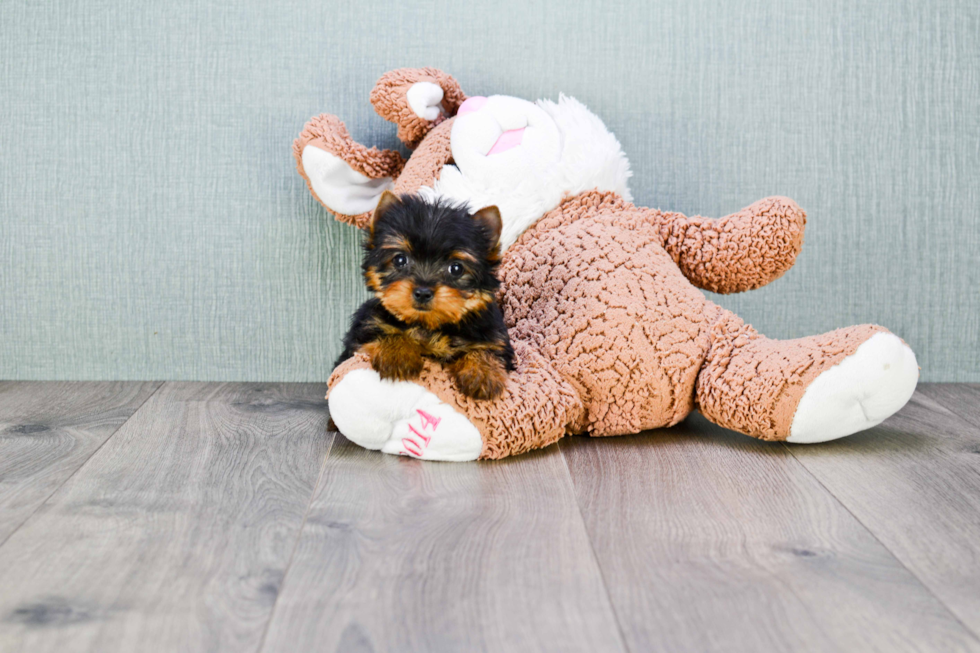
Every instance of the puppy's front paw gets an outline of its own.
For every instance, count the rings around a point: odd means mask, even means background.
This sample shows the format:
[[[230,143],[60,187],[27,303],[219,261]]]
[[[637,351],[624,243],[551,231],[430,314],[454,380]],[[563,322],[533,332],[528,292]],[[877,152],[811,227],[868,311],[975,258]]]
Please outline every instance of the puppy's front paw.
[[[402,339],[386,342],[374,342],[364,345],[361,350],[370,356],[372,368],[377,371],[382,379],[407,381],[417,378],[421,373],[424,363],[417,347],[412,346]]]
[[[507,377],[505,367],[500,359],[486,352],[473,352],[465,355],[455,362],[453,368],[454,375],[460,390],[464,394],[473,398],[483,400],[489,400],[498,397],[504,390]]]

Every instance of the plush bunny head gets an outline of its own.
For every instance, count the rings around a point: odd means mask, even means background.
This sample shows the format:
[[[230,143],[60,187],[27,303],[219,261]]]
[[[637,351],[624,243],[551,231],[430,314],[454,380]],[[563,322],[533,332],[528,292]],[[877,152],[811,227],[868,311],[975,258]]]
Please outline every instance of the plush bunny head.
[[[294,145],[299,170],[320,202],[344,220],[363,227],[384,190],[451,199],[474,209],[496,204],[504,221],[500,245],[505,249],[541,216],[558,205],[564,197],[594,189],[616,192],[629,202],[629,164],[619,144],[598,117],[574,99],[562,95],[557,103],[545,100],[532,102],[508,96],[472,97],[466,100],[454,79],[435,69],[401,69],[382,76],[370,97],[379,114],[397,124],[399,137],[415,151],[406,162],[397,152],[368,149],[350,139],[343,124],[333,116],[322,115],[310,121]]]

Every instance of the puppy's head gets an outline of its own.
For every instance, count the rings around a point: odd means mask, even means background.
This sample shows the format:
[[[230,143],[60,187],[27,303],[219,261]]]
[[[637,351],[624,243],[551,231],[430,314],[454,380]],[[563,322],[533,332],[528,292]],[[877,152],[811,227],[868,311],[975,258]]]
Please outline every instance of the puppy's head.
[[[492,301],[499,282],[494,275],[499,261],[500,214],[495,206],[487,207],[471,214],[464,208],[444,201],[428,202],[416,196],[398,196],[386,191],[374,212],[365,243],[364,275],[368,287],[381,301],[387,310],[404,322],[434,329],[446,324],[457,323],[468,313],[484,308]]]

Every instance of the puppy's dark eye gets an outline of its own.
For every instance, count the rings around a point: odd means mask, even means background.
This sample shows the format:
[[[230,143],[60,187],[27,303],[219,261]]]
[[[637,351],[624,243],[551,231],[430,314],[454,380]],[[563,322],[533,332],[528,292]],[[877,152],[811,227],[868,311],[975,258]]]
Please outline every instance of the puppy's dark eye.
[[[449,274],[453,277],[459,277],[463,274],[465,270],[462,264],[455,262],[451,263],[448,269]]]
[[[399,253],[394,256],[392,260],[392,264],[397,268],[403,268],[408,262],[407,258],[403,253]]]

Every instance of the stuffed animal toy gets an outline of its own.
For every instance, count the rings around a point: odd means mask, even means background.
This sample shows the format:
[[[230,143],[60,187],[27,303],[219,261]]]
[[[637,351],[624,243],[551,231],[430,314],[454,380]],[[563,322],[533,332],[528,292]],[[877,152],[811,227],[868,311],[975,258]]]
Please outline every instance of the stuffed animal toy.
[[[793,263],[802,245],[806,214],[790,199],[772,196],[717,220],[634,206],[627,184],[631,167],[616,138],[584,105],[569,97],[531,102],[508,96],[466,97],[454,78],[434,68],[389,71],[375,86],[369,98],[378,113],[398,126],[398,136],[414,153],[406,160],[397,151],[370,149],[353,141],[339,118],[324,114],[310,120],[293,146],[298,168],[316,198],[341,221],[364,228],[384,190],[452,199],[474,210],[496,204],[502,217],[501,304],[516,354],[516,370],[510,373],[503,394],[491,401],[471,399],[458,391],[448,370],[429,360],[417,381],[383,381],[362,354],[342,363],[328,379],[330,413],[341,434],[362,447],[431,460],[497,459],[547,446],[567,434],[611,436],[676,425],[695,409],[718,425],[764,440],[812,443],[836,439],[879,424],[909,401],[919,377],[913,350],[880,325],[854,326],[795,340],[769,340],[730,311],[711,303],[698,288],[726,294],[756,289],[780,277]]]

